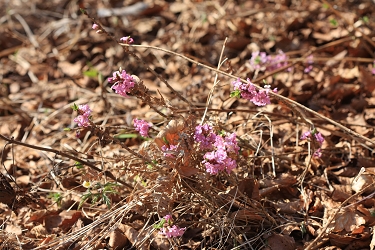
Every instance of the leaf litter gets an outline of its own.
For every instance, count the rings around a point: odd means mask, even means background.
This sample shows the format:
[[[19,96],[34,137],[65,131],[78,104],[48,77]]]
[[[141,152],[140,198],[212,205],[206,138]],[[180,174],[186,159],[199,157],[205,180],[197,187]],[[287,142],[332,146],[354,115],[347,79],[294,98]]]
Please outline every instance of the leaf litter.
[[[2,249],[86,249],[91,248],[120,249],[134,247],[141,249],[199,248],[243,249],[373,249],[374,207],[373,109],[374,55],[374,6],[370,0],[356,4],[338,0],[333,2],[319,1],[306,2],[280,1],[261,2],[247,1],[128,1],[124,4],[104,1],[68,2],[36,2],[29,3],[13,2],[2,8],[0,47],[1,73],[0,127],[2,155],[0,235]],[[209,175],[202,167],[202,154],[194,154],[191,133],[207,108],[207,120],[219,130],[236,133],[241,149],[237,167],[231,174]],[[283,96],[304,106],[300,107],[276,95],[265,108],[256,107],[244,99],[229,98],[231,78],[213,71],[219,63],[223,72],[251,80],[263,87],[263,79]],[[143,85],[126,99],[114,94],[106,80],[120,66],[138,77]],[[83,8],[117,39],[129,34],[135,41],[133,49],[161,78],[147,70],[141,63],[108,37],[91,29],[92,21],[78,9]],[[282,50],[291,66],[275,73],[253,69],[249,60],[256,50],[276,57]],[[74,103],[78,105],[88,103],[92,109],[94,123],[101,126],[99,130],[88,129],[65,131],[66,127],[73,128],[75,114],[70,108]],[[180,238],[167,238],[160,235],[154,226],[167,214],[172,214],[174,224],[187,229]],[[325,137],[320,158],[313,157],[314,141],[301,140],[302,133],[310,129],[311,123]],[[131,123],[136,116],[151,122],[151,140],[127,135],[136,134]],[[163,156],[162,147],[176,144],[180,149],[167,151],[171,158]],[[190,61],[167,51],[172,51],[196,61]],[[213,97],[207,107],[207,96],[211,91]],[[89,184],[91,193],[82,185],[84,181]],[[350,129],[345,131],[331,120]],[[311,65],[308,59],[308,52],[313,55]],[[321,117],[302,108],[310,108]],[[171,87],[167,87],[163,79],[167,80]]]

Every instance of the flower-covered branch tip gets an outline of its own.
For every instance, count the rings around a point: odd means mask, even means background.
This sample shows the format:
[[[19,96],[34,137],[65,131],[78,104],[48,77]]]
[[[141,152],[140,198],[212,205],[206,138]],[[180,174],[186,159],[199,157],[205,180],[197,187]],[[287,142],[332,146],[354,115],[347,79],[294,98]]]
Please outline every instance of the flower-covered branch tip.
[[[73,110],[77,111],[79,115],[73,120],[73,121],[78,124],[79,127],[87,127],[90,125],[90,121],[89,119],[91,115],[92,110],[90,108],[87,104],[76,106],[78,105],[74,104],[73,109]]]
[[[316,129],[315,129],[311,131],[307,131],[303,133],[300,139],[302,140],[311,139],[309,140],[314,140],[319,144],[319,148],[314,152],[314,156],[319,158],[322,156],[321,147],[325,139],[321,133],[316,131]]]
[[[183,235],[186,229],[187,228],[181,228],[178,226],[173,224],[172,216],[168,214],[169,215],[164,216],[162,220],[161,221],[161,225],[156,226],[161,229],[160,230],[159,234],[163,235],[169,238],[175,237],[179,237]]]
[[[135,118],[133,121],[135,129],[135,130],[139,132],[141,136],[146,137],[148,137],[148,133],[150,125],[149,123],[143,120]]]
[[[258,90],[250,80],[251,79],[247,78],[247,83],[243,83],[239,78],[231,83],[234,87],[234,91],[231,93],[231,97],[236,97],[241,96],[241,97],[250,101],[254,104],[258,106],[264,106],[271,103],[270,100],[269,93],[270,89],[270,85],[265,85],[263,89]],[[272,92],[277,93],[277,88],[276,88],[272,90]]]
[[[115,90],[116,93],[124,97],[128,97],[127,93],[129,93],[134,86],[135,84],[133,77],[131,75],[127,74],[125,70],[122,70],[121,73],[118,71],[113,72],[113,77],[109,77],[108,80],[108,82],[113,84],[111,88]]]
[[[206,168],[207,172],[213,175],[215,175],[224,170],[229,174],[238,165],[235,159],[238,155],[239,147],[236,140],[236,134],[234,133],[231,134],[227,133],[224,135],[218,135],[214,133],[212,127],[207,124],[196,126],[195,131],[194,138],[199,144],[200,150],[207,150],[204,156],[204,160],[202,162]]]

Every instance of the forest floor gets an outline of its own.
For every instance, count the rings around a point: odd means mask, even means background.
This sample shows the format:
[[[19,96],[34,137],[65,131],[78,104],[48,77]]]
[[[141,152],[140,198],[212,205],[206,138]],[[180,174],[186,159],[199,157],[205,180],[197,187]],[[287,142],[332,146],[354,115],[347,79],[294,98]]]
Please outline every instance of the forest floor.
[[[0,3],[0,151],[1,155],[0,186],[0,249],[282,249],[375,249],[375,159],[374,155],[375,93],[375,7],[374,1],[295,1],[291,0],[249,1],[156,0],[88,1],[16,1]],[[256,85],[255,95],[268,93],[271,102],[258,106],[256,101],[231,96],[237,78],[247,79]],[[125,97],[115,93],[110,77],[118,70],[126,70],[135,84]],[[204,149],[196,130],[198,124],[207,124],[216,141]],[[92,110],[88,124],[78,127],[75,119],[85,103]],[[145,120],[150,127],[147,136],[141,136],[132,123],[134,118]],[[219,140],[225,141],[225,164],[221,165]],[[210,172],[207,164],[214,162],[223,168],[217,173]],[[129,35],[135,42],[129,45],[119,41]],[[179,229],[179,234],[169,238],[165,231]]]

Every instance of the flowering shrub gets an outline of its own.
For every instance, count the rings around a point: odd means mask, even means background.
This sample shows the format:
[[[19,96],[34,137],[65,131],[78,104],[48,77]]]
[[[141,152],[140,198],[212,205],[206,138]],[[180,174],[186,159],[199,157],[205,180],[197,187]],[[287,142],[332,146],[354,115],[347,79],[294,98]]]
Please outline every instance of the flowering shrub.
[[[251,79],[247,78],[247,84],[243,83],[238,77],[238,79],[232,82],[232,84],[234,87],[234,92],[231,93],[231,96],[239,96],[239,95],[243,98],[249,100],[254,104],[258,106],[264,106],[271,103],[270,100],[269,94],[268,94],[270,90],[270,85],[266,85],[263,87],[265,88],[258,91],[254,85],[250,80]],[[276,93],[277,92],[277,88],[273,89],[275,90],[271,90]]]
[[[113,74],[113,77],[108,78],[108,82],[113,84],[111,88],[115,90],[116,93],[124,97],[125,97],[129,96],[127,95],[134,86],[134,80],[132,76],[128,74],[127,74],[125,70],[122,70],[121,73],[119,71],[115,71]]]

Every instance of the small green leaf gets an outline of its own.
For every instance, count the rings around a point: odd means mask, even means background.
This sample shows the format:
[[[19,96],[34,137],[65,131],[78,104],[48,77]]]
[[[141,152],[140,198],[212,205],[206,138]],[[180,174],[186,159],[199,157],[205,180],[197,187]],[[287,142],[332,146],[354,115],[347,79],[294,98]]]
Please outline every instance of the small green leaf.
[[[362,19],[364,23],[368,24],[369,22],[369,17],[367,16],[363,16]]]
[[[109,210],[111,206],[111,201],[109,197],[107,195],[103,194],[103,200],[106,205]]]
[[[325,10],[329,9],[329,5],[327,3],[323,3],[322,7],[324,8],[322,9],[327,9]]]
[[[70,107],[74,110],[72,111],[78,111],[79,108],[78,107],[75,103]]]
[[[83,195],[79,204],[78,209],[80,209],[85,201],[89,199],[92,195],[90,192],[88,193],[87,193]]]
[[[230,94],[230,97],[234,97],[239,98],[241,95],[241,91],[240,90],[236,90],[234,92],[233,90]]]
[[[94,69],[91,69],[83,72],[84,75],[92,78],[96,78],[98,75],[98,71]]]
[[[136,138],[139,136],[136,134],[117,134],[119,135],[115,135],[114,138],[119,139],[127,139],[132,138]]]
[[[78,169],[82,169],[84,167],[82,163],[80,162],[75,162],[74,166]]]
[[[332,25],[336,27],[337,25],[338,27],[338,23],[336,19],[330,19],[330,21],[329,21]]]
[[[71,131],[71,128],[65,128],[62,130],[67,131]]]
[[[159,229],[163,227],[166,222],[166,221],[163,217],[160,222],[152,226],[156,229]]]

